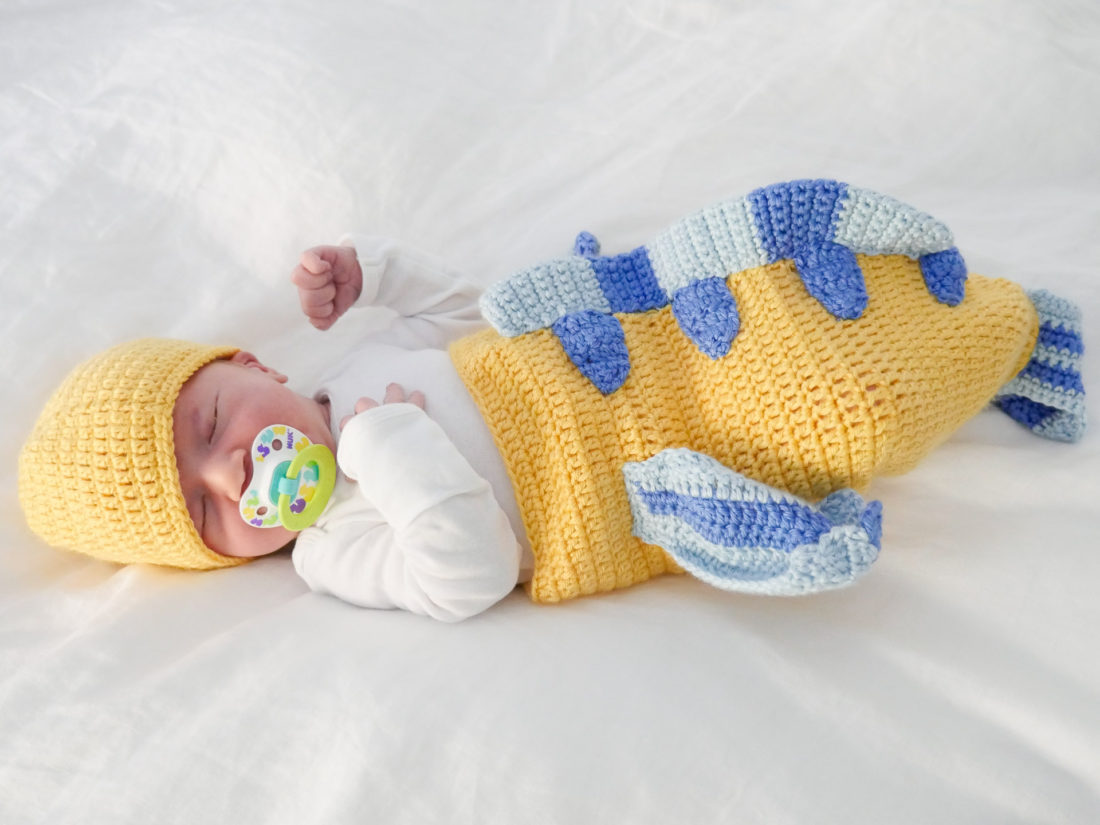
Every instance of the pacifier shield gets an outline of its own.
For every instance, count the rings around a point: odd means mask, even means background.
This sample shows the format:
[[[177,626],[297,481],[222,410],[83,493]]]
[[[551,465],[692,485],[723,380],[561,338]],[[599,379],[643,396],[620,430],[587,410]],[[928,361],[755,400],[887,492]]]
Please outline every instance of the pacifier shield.
[[[335,483],[336,467],[332,452],[325,445],[313,444],[305,434],[287,425],[272,425],[260,431],[254,439],[250,453],[253,471],[248,488],[241,499],[239,509],[242,519],[251,525],[260,528],[283,526],[296,532],[313,524],[327,505]]]

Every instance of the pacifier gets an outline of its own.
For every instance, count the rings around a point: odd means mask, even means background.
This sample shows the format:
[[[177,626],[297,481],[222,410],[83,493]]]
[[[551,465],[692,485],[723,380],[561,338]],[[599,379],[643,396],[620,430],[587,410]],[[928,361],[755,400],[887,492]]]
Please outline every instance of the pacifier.
[[[299,531],[314,523],[327,505],[336,481],[336,465],[332,452],[324,445],[314,444],[301,432],[287,425],[271,425],[260,431],[254,439],[250,452],[253,471],[249,486],[241,498],[239,508],[241,516],[248,524],[260,528],[282,526],[289,530]]]

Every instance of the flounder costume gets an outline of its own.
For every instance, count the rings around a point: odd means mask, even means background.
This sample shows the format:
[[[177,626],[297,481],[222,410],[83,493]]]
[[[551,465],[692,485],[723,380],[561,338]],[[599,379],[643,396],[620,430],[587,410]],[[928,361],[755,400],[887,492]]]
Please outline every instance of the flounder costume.
[[[1080,315],[1070,303],[1044,292],[1026,293],[1014,283],[970,274],[945,225],[889,197],[829,180],[805,180],[769,186],[686,217],[637,250],[601,257],[594,237],[581,233],[572,256],[523,270],[485,292],[481,310],[495,328],[453,344],[452,359],[487,421],[508,468],[537,564],[528,590],[535,601],[553,602],[631,585],[682,568],[725,590],[797,595],[847,584],[866,571],[879,552],[882,507],[859,496],[877,474],[904,472],[991,400],[1041,436],[1074,441],[1084,430],[1084,392],[1078,367],[1082,350]]]

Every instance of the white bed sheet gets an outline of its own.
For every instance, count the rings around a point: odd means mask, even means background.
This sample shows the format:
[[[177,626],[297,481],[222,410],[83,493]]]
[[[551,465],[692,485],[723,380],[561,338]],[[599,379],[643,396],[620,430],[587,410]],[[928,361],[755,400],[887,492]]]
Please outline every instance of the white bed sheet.
[[[117,341],[152,333],[243,344],[308,386],[310,367],[363,330],[352,321],[323,336],[303,324],[286,276],[299,250],[352,229],[396,236],[445,256],[483,284],[568,247],[578,229],[593,230],[609,251],[629,250],[690,209],[782,179],[828,176],[892,194],[947,221],[972,269],[1059,292],[1084,308],[1088,348],[1100,317],[1100,16],[1095,2],[727,2],[694,0],[251,3],[244,2],[0,1],[0,367],[9,387],[0,433],[0,821],[7,823],[491,823],[684,822],[1097,823],[1100,814],[1100,433],[1072,446],[1042,442],[994,411],[981,414],[913,473],[876,484],[886,512],[883,556],[857,588],[795,601],[726,595],[683,576],[552,608],[532,606],[520,592],[479,618],[451,627],[406,614],[363,611],[307,591],[284,556],[209,575],[110,565],[47,549],[26,530],[15,499],[15,455],[45,398],[76,361]],[[1085,386],[1100,390],[1100,358],[1086,353]]]

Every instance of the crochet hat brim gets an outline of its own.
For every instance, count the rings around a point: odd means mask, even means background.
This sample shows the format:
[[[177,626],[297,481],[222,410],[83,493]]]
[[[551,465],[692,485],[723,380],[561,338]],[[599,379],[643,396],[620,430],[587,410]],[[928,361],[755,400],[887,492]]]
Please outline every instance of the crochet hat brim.
[[[180,389],[191,376],[209,362],[236,354],[237,348],[208,346],[170,339],[143,339],[116,346],[74,369],[47,403],[22,451],[19,462],[19,498],[29,526],[49,544],[118,563],[146,562],[191,569],[211,569],[238,565],[244,560],[217,554],[202,542],[188,513],[180,487],[173,438],[173,411]]]

